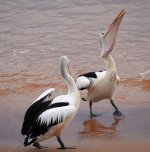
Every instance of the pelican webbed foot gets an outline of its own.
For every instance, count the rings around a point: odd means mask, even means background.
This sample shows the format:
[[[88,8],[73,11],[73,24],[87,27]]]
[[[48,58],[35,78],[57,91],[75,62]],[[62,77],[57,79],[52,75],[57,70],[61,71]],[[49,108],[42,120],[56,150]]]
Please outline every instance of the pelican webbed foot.
[[[33,146],[40,150],[41,149],[46,148],[48,147],[42,146],[38,143],[33,143]]]
[[[89,102],[90,112],[90,117],[98,117],[102,115],[100,114],[94,114],[92,110],[92,101]]]
[[[78,149],[75,147],[59,147],[61,148],[56,148],[59,149]]]
[[[113,114],[114,118],[117,119],[124,119],[125,117],[125,115],[121,112],[119,110],[112,99],[110,101],[112,105],[115,109],[116,110]]]
[[[96,114],[90,113],[89,117],[90,115],[91,119],[93,117],[98,117],[103,115],[99,114]]]
[[[57,139],[61,147],[59,148],[56,149],[77,149],[74,147],[66,147],[59,136],[58,135]]]
[[[114,118],[119,120],[120,119],[124,119],[125,117],[125,115],[118,110],[116,110],[113,114],[113,116]]]

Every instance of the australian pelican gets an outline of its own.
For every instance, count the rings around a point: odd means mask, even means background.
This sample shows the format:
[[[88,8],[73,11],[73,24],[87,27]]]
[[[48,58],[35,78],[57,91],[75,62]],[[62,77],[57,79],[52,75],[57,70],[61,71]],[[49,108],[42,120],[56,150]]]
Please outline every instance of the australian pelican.
[[[112,51],[115,44],[116,39],[120,24],[125,14],[125,10],[123,9],[117,16],[112,23],[105,32],[102,32],[100,36],[100,42],[102,51],[101,52],[101,57],[103,58],[106,65],[106,71],[91,72],[79,75],[76,80],[76,83],[79,90],[82,90],[87,89],[87,97],[83,98],[82,99],[86,101],[89,101],[90,111],[90,116],[98,116],[97,114],[93,114],[92,109],[92,104],[93,102],[97,102],[104,99],[109,99],[112,105],[115,109],[116,110],[113,114],[115,118],[121,118],[125,116],[119,111],[119,110],[115,104],[114,101],[114,92],[117,85],[120,80],[119,76],[117,74],[115,63],[110,53]]]
[[[53,88],[47,90],[38,97],[31,105],[27,110],[25,114],[24,120],[21,133],[27,136],[24,141],[24,146],[29,146],[27,145],[34,144],[32,145],[39,149],[43,148],[42,147],[39,143],[40,142],[50,138],[54,136],[56,136],[59,143],[61,147],[61,149],[66,149],[66,148],[62,141],[60,137],[62,131],[70,122],[76,114],[78,110],[80,102],[80,95],[74,80],[71,75],[70,71],[69,70],[69,61],[67,57],[62,55],[61,60],[61,74],[68,86],[68,93],[65,95],[58,96],[53,99],[49,100],[48,99],[49,96],[51,96],[55,89]]]

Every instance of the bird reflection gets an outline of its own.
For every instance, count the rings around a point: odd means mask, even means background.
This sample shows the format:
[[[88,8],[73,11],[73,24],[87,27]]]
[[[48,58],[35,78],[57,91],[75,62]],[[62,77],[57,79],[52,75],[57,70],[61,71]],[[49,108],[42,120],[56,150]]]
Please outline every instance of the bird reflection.
[[[108,126],[104,125],[96,120],[97,119],[90,118],[90,119],[85,121],[83,124],[84,128],[82,132],[80,132],[80,135],[87,136],[105,136],[115,134],[117,131],[117,125],[119,124],[120,120],[121,119],[115,119],[112,123],[112,124]]]

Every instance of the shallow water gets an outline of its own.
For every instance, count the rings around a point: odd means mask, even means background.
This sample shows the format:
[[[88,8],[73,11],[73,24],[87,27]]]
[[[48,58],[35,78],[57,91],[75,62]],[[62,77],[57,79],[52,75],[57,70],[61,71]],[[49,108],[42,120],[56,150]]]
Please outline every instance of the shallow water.
[[[66,92],[66,86],[61,77],[60,72],[60,56],[67,55],[70,60],[71,71],[74,77],[84,72],[94,71],[106,69],[104,63],[100,56],[99,34],[106,29],[120,10],[125,7],[127,13],[124,18],[119,31],[116,44],[112,54],[116,63],[118,73],[121,78],[121,82],[117,89],[115,98],[119,106],[126,115],[126,119],[119,122],[115,122],[112,117],[113,110],[108,102],[103,102],[94,106],[94,110],[102,113],[102,117],[96,119],[91,121],[88,117],[89,110],[87,103],[82,103],[78,115],[64,134],[64,138],[68,139],[71,138],[77,142],[80,138],[85,140],[84,144],[78,145],[83,149],[85,143],[95,138],[103,140],[103,138],[115,140],[119,138],[124,139],[135,139],[146,141],[150,136],[150,125],[149,121],[150,111],[150,105],[149,101],[150,97],[150,51],[150,15],[150,2],[145,0],[143,1],[123,1],[103,0],[83,1],[77,0],[73,1],[67,0],[58,1],[40,0],[16,0],[12,1],[8,0],[0,0],[0,90],[0,100],[1,104],[0,111],[0,142],[6,144],[10,142],[22,144],[23,138],[20,134],[20,130],[25,110],[34,99],[42,92],[46,89],[51,87],[55,87],[57,91],[56,95],[60,93]]]

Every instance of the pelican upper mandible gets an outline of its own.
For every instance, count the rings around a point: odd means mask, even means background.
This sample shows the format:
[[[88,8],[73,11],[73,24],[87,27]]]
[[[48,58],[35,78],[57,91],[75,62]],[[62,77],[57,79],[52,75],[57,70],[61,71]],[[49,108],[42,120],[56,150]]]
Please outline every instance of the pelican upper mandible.
[[[48,99],[49,96],[54,92],[54,88],[48,89],[37,98],[26,111],[23,124],[21,133],[23,134],[21,135],[26,135],[26,137],[24,141],[24,146],[29,146],[27,145],[34,144],[32,145],[39,149],[43,148],[42,147],[39,143],[54,136],[56,136],[59,143],[61,147],[61,149],[65,149],[67,148],[62,141],[60,137],[61,133],[65,127],[69,124],[76,114],[78,110],[80,102],[80,95],[75,82],[70,73],[69,66],[69,61],[67,57],[62,55],[61,60],[61,74],[68,86],[68,93],[65,95],[58,96],[53,99],[49,100]]]
[[[120,24],[125,14],[126,13],[124,9],[117,15],[117,16],[113,21],[106,31],[101,33],[100,35],[101,53],[101,57],[103,58],[106,65],[106,71],[89,72],[89,73],[82,74],[77,77],[76,82],[78,89],[81,90],[87,89],[87,97],[83,98],[83,100],[88,101],[89,101],[90,111],[90,116],[98,116],[97,114],[93,114],[92,109],[92,103],[100,101],[104,99],[109,99],[112,105],[115,109],[115,111],[113,114],[115,118],[121,118],[125,116],[119,111],[119,110],[115,104],[114,101],[114,92],[117,85],[120,80],[119,76],[117,74],[115,63],[110,53],[112,51],[115,44],[116,39]]]

